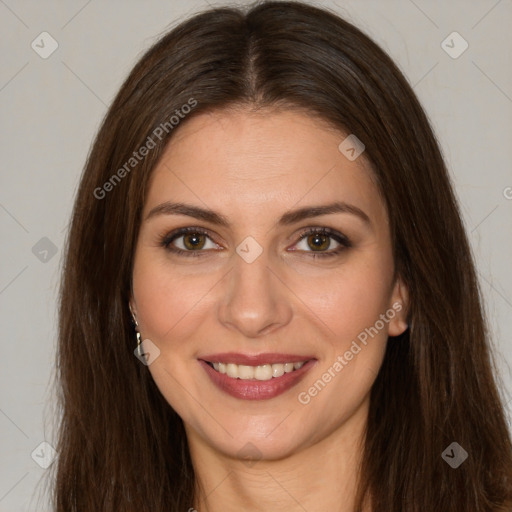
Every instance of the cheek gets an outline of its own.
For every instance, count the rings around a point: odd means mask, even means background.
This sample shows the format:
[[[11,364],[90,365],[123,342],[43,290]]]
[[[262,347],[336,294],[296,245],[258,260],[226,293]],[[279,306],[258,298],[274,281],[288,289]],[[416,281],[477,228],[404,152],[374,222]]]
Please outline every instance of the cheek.
[[[186,335],[183,331],[184,327],[194,324],[193,319],[201,307],[201,299],[211,287],[207,278],[203,279],[198,279],[182,276],[176,271],[170,271],[169,266],[148,256],[142,255],[135,263],[133,275],[133,289],[136,300],[140,329],[143,337],[160,341],[175,338],[178,331],[181,337]]]
[[[389,261],[377,256],[362,259],[356,263],[343,265],[338,269],[322,277],[318,276],[313,280],[305,280],[296,283],[297,295],[302,298],[313,316],[321,320],[324,325],[328,327],[337,349],[341,349],[344,345],[348,344],[367,328],[374,325],[379,318],[389,307],[389,298],[391,283],[392,266]],[[387,326],[382,337],[387,338]]]

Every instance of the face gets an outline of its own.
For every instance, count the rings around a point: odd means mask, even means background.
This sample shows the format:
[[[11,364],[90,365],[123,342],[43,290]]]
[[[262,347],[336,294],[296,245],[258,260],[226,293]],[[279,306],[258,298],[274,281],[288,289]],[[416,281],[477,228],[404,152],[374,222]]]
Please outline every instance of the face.
[[[405,331],[406,290],[395,277],[387,213],[363,154],[351,162],[338,148],[346,136],[309,116],[295,112],[252,113],[242,110],[198,115],[184,123],[172,139],[150,179],[134,261],[131,306],[139,325],[145,351],[156,354],[148,368],[162,394],[184,421],[188,437],[219,453],[236,457],[249,441],[256,447],[259,457],[274,459],[291,455],[342,431],[358,415],[367,410],[370,389],[381,366],[388,338]]]

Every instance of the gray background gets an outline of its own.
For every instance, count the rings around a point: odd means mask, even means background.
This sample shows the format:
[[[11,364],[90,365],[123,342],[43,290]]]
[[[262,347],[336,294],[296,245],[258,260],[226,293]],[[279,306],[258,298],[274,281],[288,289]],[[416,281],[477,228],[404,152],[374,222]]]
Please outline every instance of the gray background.
[[[37,449],[33,459],[30,454],[44,441],[52,444],[56,436],[51,427],[54,415],[51,385],[56,341],[56,299],[63,242],[76,187],[89,147],[111,100],[138,57],[171,25],[207,5],[207,1],[71,1],[65,2],[0,0],[0,31],[2,63],[0,69],[1,155],[0,222],[1,236],[0,305],[1,309],[0,438],[0,512],[45,510],[42,477],[48,473],[35,462],[49,456],[49,447]],[[509,336],[512,329],[512,274],[509,267],[512,254],[512,70],[510,65],[512,0],[438,1],[416,0],[315,1],[316,5],[329,6],[364,30],[393,57],[410,81],[428,113],[438,137],[455,184],[477,263],[507,400],[512,399],[512,347]],[[469,48],[456,59],[447,54],[440,43],[455,30],[468,42]],[[45,30],[58,42],[58,49],[45,60],[30,45]],[[460,41],[447,39],[454,52],[461,48]]]

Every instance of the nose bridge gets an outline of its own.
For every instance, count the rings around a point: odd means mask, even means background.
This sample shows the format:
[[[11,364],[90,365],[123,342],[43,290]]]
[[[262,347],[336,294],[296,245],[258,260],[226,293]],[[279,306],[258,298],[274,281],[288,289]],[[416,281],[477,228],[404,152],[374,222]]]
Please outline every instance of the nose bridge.
[[[246,337],[257,337],[289,322],[291,317],[291,307],[282,283],[270,268],[271,264],[268,251],[267,251],[250,239],[242,242],[237,248],[237,253],[233,257],[233,268],[226,280],[224,297],[219,312],[219,321],[229,327],[237,329]]]

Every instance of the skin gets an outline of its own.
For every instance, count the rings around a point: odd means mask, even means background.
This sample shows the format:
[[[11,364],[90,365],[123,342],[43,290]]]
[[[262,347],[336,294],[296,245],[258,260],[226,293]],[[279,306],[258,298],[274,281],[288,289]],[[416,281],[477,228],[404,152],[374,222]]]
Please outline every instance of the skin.
[[[296,111],[262,111],[256,113],[241,109],[202,114],[181,124],[151,176],[134,262],[131,305],[143,339],[151,339],[161,353],[148,368],[162,394],[183,419],[200,490],[193,507],[201,511],[251,510],[262,511],[282,509],[292,511],[352,511],[362,435],[367,419],[370,389],[381,366],[388,337],[400,335],[406,328],[407,289],[395,275],[387,212],[363,155],[350,162],[337,148],[346,135],[310,116]],[[197,360],[201,355],[229,351],[250,354],[277,352],[314,356],[317,361],[298,385],[273,399],[252,401],[233,398],[215,387]],[[360,351],[306,405],[298,400],[299,393],[306,392],[349,348],[358,335],[373,324],[394,305],[402,308]],[[170,231],[188,226],[207,230],[201,257],[188,257],[171,253],[159,243]],[[288,226],[278,226],[276,221],[284,212],[301,207],[326,204],[341,200],[365,211],[370,223],[351,213],[336,213],[309,218]],[[353,245],[331,258],[313,258],[316,246],[301,236],[307,227],[328,227],[347,236]],[[214,210],[229,219],[230,229],[183,215],[157,214],[146,220],[149,211],[165,201],[181,202]],[[247,263],[235,250],[248,235],[254,238],[264,251],[253,263]],[[255,446],[261,458],[248,464],[240,450],[249,442]],[[334,238],[320,239],[323,252],[333,252],[340,245]],[[186,250],[185,241],[186,235],[175,239],[171,245]]]

